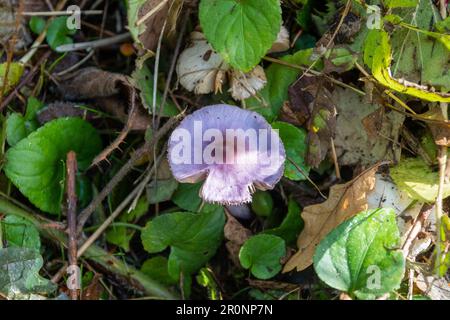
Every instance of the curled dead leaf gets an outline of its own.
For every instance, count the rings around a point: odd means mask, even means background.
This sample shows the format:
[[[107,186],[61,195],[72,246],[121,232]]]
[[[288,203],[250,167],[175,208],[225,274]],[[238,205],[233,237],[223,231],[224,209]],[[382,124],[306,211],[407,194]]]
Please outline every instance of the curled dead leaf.
[[[243,73],[243,72],[239,70],[233,69],[231,73],[231,86],[230,91],[233,98],[237,100],[244,100],[253,96],[260,90],[264,87],[267,82],[266,76],[263,68],[258,65],[254,69],[247,73]]]
[[[228,64],[224,61],[220,55],[215,52],[207,41],[202,33],[194,31],[190,36],[190,46],[185,49],[179,57],[176,70],[180,84],[189,91],[198,94],[207,94],[213,92],[221,91],[222,84],[225,80],[226,73],[229,69]]]
[[[282,52],[288,50],[290,47],[289,31],[283,26],[282,25],[276,39],[268,53],[273,53]]]

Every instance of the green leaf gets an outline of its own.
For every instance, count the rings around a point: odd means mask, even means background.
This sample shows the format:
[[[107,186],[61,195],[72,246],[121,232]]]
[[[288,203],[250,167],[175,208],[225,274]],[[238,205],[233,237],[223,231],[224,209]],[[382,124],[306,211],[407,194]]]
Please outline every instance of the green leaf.
[[[204,33],[208,41],[215,50],[232,66],[245,72],[249,71],[259,63],[261,59],[271,47],[276,38],[281,26],[281,9],[279,0],[201,0],[199,8],[199,18]]]
[[[156,280],[161,283],[167,285],[172,285],[177,283],[177,280],[170,276],[168,272],[168,262],[167,258],[160,256],[156,256],[156,257],[146,260],[143,264],[141,268],[141,272],[142,272],[151,278]]]
[[[272,123],[272,127],[279,130],[279,135],[285,147],[287,158],[285,164],[285,169],[284,176],[289,179],[297,181],[307,179],[304,174],[308,175],[310,167],[306,165],[305,160],[307,149],[307,135],[306,131],[288,123],[279,121]],[[302,173],[296,168],[299,167],[303,173]],[[295,166],[292,162],[293,162],[297,165]]]
[[[158,203],[170,200],[175,191],[178,187],[178,182],[172,178],[173,179],[161,180],[156,180],[149,184],[147,188],[147,198],[150,204]],[[193,210],[188,210],[191,211]]]
[[[263,234],[259,234],[248,239],[241,248],[239,254],[239,259],[242,266],[246,269],[250,269],[251,273],[257,278],[262,279],[270,279],[280,272],[281,268],[281,264],[280,260],[285,256],[286,252],[285,243],[283,239],[273,235]]]
[[[174,279],[179,279],[181,272],[186,275],[190,275],[198,270],[214,255],[222,240],[225,217],[222,212],[214,211],[197,214],[193,213],[179,212],[161,215],[155,218],[148,223],[142,232],[141,236],[143,245],[146,251],[153,253],[161,252],[170,246],[171,248],[169,257],[168,268],[169,273]]]
[[[38,128],[39,124],[36,119],[36,114],[38,110],[42,108],[43,103],[37,99],[33,97],[29,97],[27,103],[27,107],[26,112],[24,117],[19,113],[13,113],[9,115],[6,120],[6,135],[7,141],[10,146],[13,146]]]
[[[24,71],[24,67],[23,63],[13,62],[9,64],[9,69],[7,68],[8,64],[8,63],[5,62],[0,64],[0,87],[1,89],[4,85],[5,87],[5,94],[9,92],[11,88],[15,86],[19,81]],[[7,69],[8,69],[8,73],[6,87],[5,84],[5,77]]]
[[[400,244],[400,236],[396,221],[396,216],[393,209],[375,209],[362,212],[341,224],[324,238],[317,247],[314,257],[314,268],[320,279],[333,288],[340,290],[364,299],[377,297],[390,292],[399,287],[405,270],[405,259],[401,251],[397,249]]]
[[[147,0],[127,0],[127,12],[128,24],[128,28],[133,38],[133,40],[143,48],[141,41],[139,40],[139,36],[146,31],[146,24],[142,23],[137,27],[137,23],[139,15],[138,16],[139,11],[144,4],[147,3]]]
[[[216,282],[214,275],[209,268],[202,268],[196,277],[198,284],[206,288],[207,288],[208,294],[208,298],[211,300],[223,300],[222,296],[221,291],[219,287]]]
[[[383,0],[384,4],[389,8],[408,7],[414,7],[418,4],[418,0]]]
[[[71,150],[76,151],[79,170],[83,171],[88,168],[94,156],[101,151],[102,147],[100,138],[96,130],[87,122],[79,118],[60,118],[49,122],[8,150],[6,154],[6,164],[4,168],[6,175],[17,188],[37,207],[43,211],[56,214],[60,212],[60,205],[63,193],[64,179],[64,163],[67,153]]]
[[[129,249],[129,244],[136,232],[136,229],[125,226],[120,225],[110,227],[106,233],[106,239],[108,242],[121,247],[123,249],[128,252],[130,248]],[[145,197],[141,197],[138,201],[135,208],[129,212],[125,212],[119,217],[119,221],[123,223],[133,223],[148,212],[149,207],[149,203]]]
[[[299,206],[296,201],[291,198],[288,204],[288,212],[286,216],[280,225],[276,228],[265,230],[264,229],[263,233],[268,234],[272,234],[280,237],[285,240],[287,245],[293,245],[296,241],[300,232],[303,228],[304,224],[301,215],[301,210]]]
[[[439,173],[432,171],[430,167],[420,158],[411,158],[407,159],[403,159],[394,167],[389,170],[392,178],[399,189],[407,193],[410,198],[413,199],[430,203],[435,201],[438,193]],[[450,183],[444,183],[443,187],[443,198],[450,196]]]
[[[267,217],[271,215],[273,208],[273,201],[271,196],[269,192],[265,191],[260,191],[258,190],[253,194],[252,199],[252,204],[251,202],[252,209],[257,215],[263,217]]]
[[[300,73],[300,69],[276,63],[272,63],[266,70],[267,83],[262,90],[258,92],[258,97],[253,97],[245,100],[247,108],[255,111],[263,115],[268,121],[272,121],[276,119],[283,104],[288,98],[288,91],[289,87],[297,78]],[[281,60],[287,63],[298,65],[309,65],[312,63],[311,56],[313,49],[305,49],[297,52],[293,55],[284,56]]]
[[[134,85],[140,90],[140,94],[141,100],[144,106],[150,114],[152,113],[153,99],[153,89],[154,79],[153,75],[147,65],[143,63],[142,68],[136,67],[132,75],[132,80]],[[169,117],[177,115],[180,112],[177,108],[170,100],[166,100],[165,105],[162,110],[162,116]],[[156,113],[158,113],[162,100],[162,94],[157,90],[156,97]]]
[[[223,212],[222,206],[214,204],[206,203],[201,204],[203,202],[199,195],[200,190],[202,186],[203,182],[191,184],[187,183],[182,183],[178,184],[178,187],[172,197],[172,201],[179,207],[185,210],[192,212],[207,212],[214,211]]]
[[[29,26],[32,32],[38,35],[44,30],[46,24],[46,20],[41,17],[34,16],[30,18],[29,25]]]
[[[373,29],[368,32],[365,43],[364,50],[364,62],[371,68],[374,78],[383,85],[393,90],[419,98],[427,101],[446,102],[450,102],[450,95],[437,92],[423,88],[419,88],[416,86],[408,86],[391,76],[391,70],[390,72],[392,58],[391,47],[389,36],[387,32],[382,30]]]
[[[48,45],[54,50],[59,46],[66,44],[70,44],[74,42],[70,36],[76,34],[76,29],[69,29],[67,25],[67,17],[57,17],[52,20],[48,28],[46,38]]]
[[[450,58],[450,51],[438,39],[430,37],[423,33],[401,27],[395,29],[391,36],[393,63],[391,69],[392,75],[394,78],[407,80],[411,82],[433,87],[438,91],[450,91],[450,71],[448,67],[448,62]],[[433,5],[432,1],[424,0],[419,0],[418,5],[413,8],[408,8],[394,9],[393,13],[401,17],[403,22],[425,31],[433,31],[430,29],[441,21],[441,17],[437,8]]]
[[[15,294],[37,293],[52,292],[56,287],[48,280],[43,278],[38,274],[43,265],[43,260],[40,254],[36,250],[25,248],[10,247],[5,249],[0,249],[0,292],[8,296],[14,297]]]
[[[10,247],[17,247],[34,249],[38,251],[40,250],[41,244],[39,233],[36,227],[31,223],[27,220],[13,215],[8,215],[2,222],[4,233],[5,239]]]

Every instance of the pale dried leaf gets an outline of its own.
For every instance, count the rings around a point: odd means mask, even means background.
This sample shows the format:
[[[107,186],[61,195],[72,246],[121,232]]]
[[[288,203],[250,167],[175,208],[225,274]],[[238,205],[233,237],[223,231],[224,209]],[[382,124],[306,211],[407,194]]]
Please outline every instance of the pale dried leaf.
[[[289,49],[290,47],[289,31],[283,26],[282,25],[276,39],[268,53],[272,53],[283,52]]]
[[[191,45],[183,51],[179,57],[176,70],[180,84],[189,91],[198,94],[207,94],[219,90],[221,85],[225,79],[225,73],[229,68],[228,64],[224,61],[220,55],[215,52],[206,40],[202,33],[198,32],[191,32]]]
[[[295,268],[299,271],[303,270],[312,264],[314,252],[316,247],[323,238],[332,230],[340,224],[360,212],[368,209],[367,198],[370,193],[374,190],[376,180],[375,175],[378,165],[366,171],[351,181],[346,183],[333,186],[330,190],[330,194],[327,200],[323,203],[305,207],[301,215],[305,224],[304,229],[300,234],[297,243],[298,251],[285,265],[283,272],[288,272]]]

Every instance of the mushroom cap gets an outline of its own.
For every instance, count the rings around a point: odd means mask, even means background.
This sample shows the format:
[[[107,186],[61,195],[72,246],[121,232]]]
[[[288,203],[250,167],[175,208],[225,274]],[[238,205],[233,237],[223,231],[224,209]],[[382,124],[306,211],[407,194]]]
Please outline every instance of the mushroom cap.
[[[255,189],[265,190],[273,189],[284,173],[285,149],[277,131],[258,113],[229,105],[222,104],[208,106],[198,110],[187,116],[172,133],[169,141],[168,158],[172,173],[178,181],[186,183],[193,183],[206,179],[200,191],[200,196],[207,202],[229,205],[237,205],[251,201],[251,196]]]

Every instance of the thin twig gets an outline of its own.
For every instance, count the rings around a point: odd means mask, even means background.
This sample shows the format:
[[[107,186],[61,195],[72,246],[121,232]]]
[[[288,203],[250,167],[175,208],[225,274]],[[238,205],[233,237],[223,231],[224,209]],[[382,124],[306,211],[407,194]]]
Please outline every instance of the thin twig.
[[[25,16],[68,16],[72,15],[77,12],[75,11],[39,11],[35,12],[23,12],[22,15]],[[84,11],[80,11],[79,13],[82,15],[100,15],[104,12],[101,10],[86,10]]]
[[[184,117],[184,113],[180,114],[180,115],[173,117],[167,121],[163,127],[156,132],[152,139],[146,142],[137,150],[136,150],[128,161],[116,174],[99,193],[96,198],[92,200],[90,204],[80,213],[77,230],[78,234],[82,231],[84,225],[95,210],[110,193],[115,187],[131,170],[134,166],[136,162],[146,154],[150,152],[160,139],[163,136],[179,121]]]
[[[67,211],[68,237],[68,250],[69,266],[73,267],[77,267],[77,235],[76,231],[77,223],[77,205],[76,184],[77,164],[76,153],[70,150],[67,156],[66,166],[67,180]],[[69,288],[71,300],[78,300],[78,290],[73,288]]]
[[[55,50],[60,53],[64,52],[68,52],[80,50],[91,49],[108,46],[119,43],[123,42],[131,38],[131,34],[128,32],[121,34],[115,36],[97,40],[63,45],[58,46]]]

